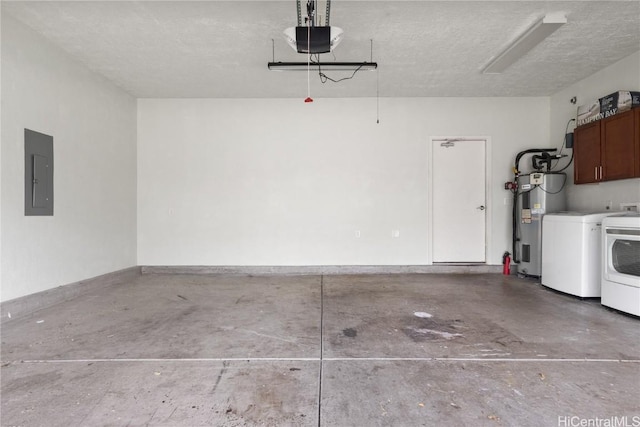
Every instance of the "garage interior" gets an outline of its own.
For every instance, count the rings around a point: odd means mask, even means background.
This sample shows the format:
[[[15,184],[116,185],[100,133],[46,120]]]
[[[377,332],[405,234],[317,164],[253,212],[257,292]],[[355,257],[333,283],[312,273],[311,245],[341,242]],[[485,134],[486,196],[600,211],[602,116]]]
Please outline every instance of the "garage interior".
[[[313,425],[577,425],[584,420],[640,422],[640,331],[638,317],[603,306],[598,298],[580,298],[543,287],[540,277],[502,273],[506,252],[512,252],[512,195],[504,186],[513,179],[514,158],[524,150],[554,148],[565,155],[554,164],[566,167],[566,210],[584,212],[622,211],[629,204],[640,203],[640,177],[574,184],[573,155],[566,136],[575,130],[577,108],[619,90],[640,91],[640,2],[331,1],[331,24],[344,29],[343,39],[322,61],[377,63],[376,69],[271,71],[268,62],[307,61],[308,55],[294,52],[281,35],[296,24],[296,1],[115,2],[3,1],[0,9],[2,25],[0,195],[1,426],[138,425],[176,426]],[[26,134],[51,138],[51,187],[42,199],[48,209],[32,211],[38,196],[27,192]],[[500,73],[483,73],[488,63],[542,17],[565,16],[566,22]],[[468,143],[482,142],[480,155],[445,157]]]

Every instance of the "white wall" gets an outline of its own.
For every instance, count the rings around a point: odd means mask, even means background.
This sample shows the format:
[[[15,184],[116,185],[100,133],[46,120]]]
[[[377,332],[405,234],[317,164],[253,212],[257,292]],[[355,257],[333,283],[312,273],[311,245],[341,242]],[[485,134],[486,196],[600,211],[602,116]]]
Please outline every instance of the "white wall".
[[[631,90],[640,91],[640,51],[639,51],[555,94],[551,98],[551,139],[559,144],[562,140],[568,119],[576,117],[577,105],[581,105],[619,90]],[[619,210],[620,202],[640,202],[640,179],[628,179],[624,180],[591,184],[573,185],[573,179],[567,190],[569,209],[579,211],[604,211],[608,202],[612,201],[612,210]],[[568,101],[575,95],[579,101],[574,105]],[[567,171],[573,176],[572,168]],[[571,125],[570,130],[575,126]]]
[[[3,301],[136,265],[136,100],[97,74],[91,72],[26,27],[4,14],[2,18],[2,56],[1,231],[2,243],[1,274],[2,280],[1,297]],[[40,217],[24,217],[24,127],[54,136],[54,216]]]
[[[488,167],[492,177],[492,199],[489,203],[491,229],[489,263],[500,264],[502,252],[510,248],[510,193],[503,190],[503,183],[512,178],[511,166],[516,153],[524,149],[549,146],[549,102],[546,98],[417,98],[380,100],[380,124],[376,124],[376,99],[318,99],[312,104],[304,104],[300,99],[186,100],[138,99],[138,263],[142,265],[421,265],[429,263],[429,212],[428,187],[429,137],[434,136],[489,136],[492,152]],[[392,229],[400,229],[400,238],[391,238]],[[451,209],[455,209],[456,197],[451,195]],[[361,238],[355,238],[355,230],[361,230]]]
[[[2,248],[2,226],[1,228],[2,220],[2,158],[1,139],[2,141],[1,130],[0,133],[0,301],[2,297],[2,275],[1,270]],[[2,19],[2,8],[0,4],[0,82],[2,81],[2,71],[1,59],[2,45],[1,41]],[[2,123],[2,102],[0,102],[0,128]],[[0,100],[2,100],[2,85],[0,84]]]

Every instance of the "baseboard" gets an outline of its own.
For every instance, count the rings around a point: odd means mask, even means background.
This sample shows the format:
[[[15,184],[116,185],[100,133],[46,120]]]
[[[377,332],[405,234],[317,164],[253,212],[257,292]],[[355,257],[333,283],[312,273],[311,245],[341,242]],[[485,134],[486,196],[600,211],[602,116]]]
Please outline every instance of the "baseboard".
[[[44,308],[50,307],[78,296],[92,289],[132,280],[141,274],[141,268],[136,266],[65,285],[0,303],[0,321],[1,323],[27,315]]]
[[[450,265],[426,265],[408,266],[402,265],[380,266],[360,266],[356,265],[342,266],[141,266],[141,274],[221,274],[264,275],[321,275],[366,274],[457,274],[502,273],[502,265],[471,264],[467,265],[452,264]]]

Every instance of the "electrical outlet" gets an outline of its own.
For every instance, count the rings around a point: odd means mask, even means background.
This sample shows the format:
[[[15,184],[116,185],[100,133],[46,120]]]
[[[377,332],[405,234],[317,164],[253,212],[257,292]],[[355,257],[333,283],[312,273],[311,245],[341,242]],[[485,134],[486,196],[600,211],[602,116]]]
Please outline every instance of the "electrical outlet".
[[[606,204],[605,209],[607,210],[611,210],[612,206],[612,202],[610,199]]]
[[[620,209],[621,211],[640,212],[640,202],[637,202],[633,203],[620,203]]]
[[[356,230],[355,232],[355,236],[356,238],[360,238],[361,236],[361,232],[360,230]]]
[[[392,237],[397,238],[400,236],[400,231],[398,230],[392,230]]]

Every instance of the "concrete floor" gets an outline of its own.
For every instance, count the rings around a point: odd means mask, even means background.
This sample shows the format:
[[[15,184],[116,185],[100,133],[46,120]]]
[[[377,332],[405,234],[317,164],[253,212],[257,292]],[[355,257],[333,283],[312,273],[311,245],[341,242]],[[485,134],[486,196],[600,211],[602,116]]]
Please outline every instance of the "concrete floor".
[[[550,291],[529,280],[492,274],[465,275],[251,276],[144,274],[131,282],[91,290],[73,299],[2,324],[1,426],[114,426],[137,425],[172,426],[376,426],[463,425],[484,426],[560,426],[591,419],[622,419],[629,425],[640,425],[640,320],[605,308],[596,301],[584,301]]]

